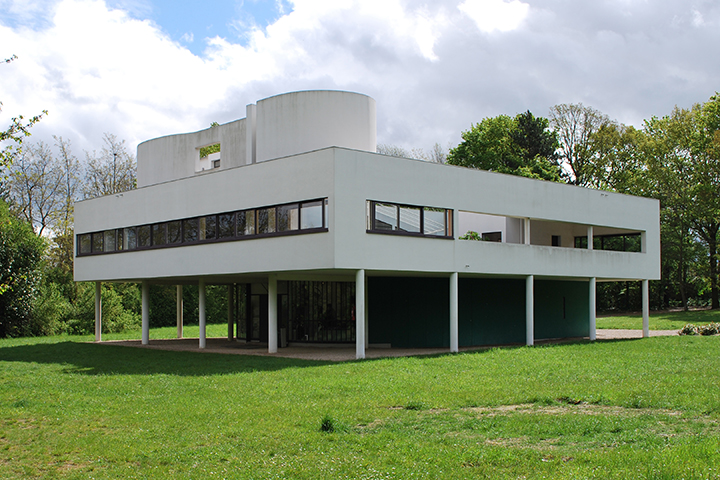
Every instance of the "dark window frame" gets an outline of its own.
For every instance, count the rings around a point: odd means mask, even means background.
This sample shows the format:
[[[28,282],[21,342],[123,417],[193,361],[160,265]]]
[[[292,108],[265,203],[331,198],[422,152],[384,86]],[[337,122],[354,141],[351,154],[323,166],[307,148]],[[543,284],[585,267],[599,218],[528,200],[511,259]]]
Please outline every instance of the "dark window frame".
[[[617,234],[597,235],[593,235],[593,250],[604,251],[609,251],[625,253],[642,253],[642,232],[634,233],[625,234],[621,233]],[[623,239],[623,250],[618,250],[606,248],[604,238],[616,238],[621,236]],[[583,249],[588,249],[588,236],[574,236],[574,248]],[[639,242],[639,250],[628,250],[628,238],[637,238]],[[599,246],[595,245],[597,240],[599,240],[600,244]]]
[[[453,221],[454,213],[453,209],[424,205],[420,205],[404,204],[386,201],[367,200],[365,205],[369,205],[369,210],[366,206],[366,211],[370,216],[366,233],[389,235],[444,239],[454,239],[454,228]],[[424,222],[425,212],[425,208],[437,210],[445,210],[445,235],[440,235],[426,234]],[[377,204],[395,206],[397,225],[395,230],[377,229],[376,206]],[[402,207],[414,209],[419,209],[420,215],[419,232],[412,232],[400,230],[400,212]]]
[[[93,232],[88,232],[76,234],[76,257],[82,257],[106,254],[111,254],[188,246],[249,240],[263,238],[329,232],[327,214],[328,197],[311,199],[272,205],[255,207],[197,216],[187,217],[148,224],[134,225],[114,229],[116,233],[116,250],[111,252],[97,251],[92,250],[94,235],[104,235],[105,230]],[[301,217],[302,204],[320,202],[322,207],[322,227],[302,228]],[[293,205],[298,205],[298,228],[293,230],[278,231],[278,208]],[[263,209],[274,209],[275,215],[275,231],[261,234],[258,233],[257,211]],[[235,234],[231,237],[218,238],[218,223],[219,215],[234,215],[233,229]],[[241,212],[252,215],[253,219],[253,234],[238,234],[238,215]],[[207,218],[212,216],[215,221],[215,237],[208,239],[200,239],[201,218]],[[124,241],[122,250],[117,248],[118,242],[117,238],[124,236],[126,229],[134,229],[136,248],[128,249]],[[167,224],[180,221],[180,243],[168,243]],[[186,221],[192,221],[197,220],[197,240],[186,241]],[[164,225],[165,239],[165,244],[154,245],[153,233],[155,225]],[[139,246],[141,228],[149,228],[149,246]],[[87,253],[81,253],[81,244],[82,238],[88,238],[89,235],[91,251]]]

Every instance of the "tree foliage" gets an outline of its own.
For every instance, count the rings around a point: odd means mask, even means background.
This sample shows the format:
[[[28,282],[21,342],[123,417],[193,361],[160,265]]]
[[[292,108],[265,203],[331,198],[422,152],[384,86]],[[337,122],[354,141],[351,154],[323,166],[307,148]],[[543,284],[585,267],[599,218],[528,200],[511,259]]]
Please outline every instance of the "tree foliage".
[[[470,130],[462,132],[463,142],[449,152],[447,164],[480,169],[509,174],[554,181],[560,181],[560,173],[555,154],[557,142],[554,133],[549,130],[549,123],[547,119],[535,116],[529,110],[513,118],[506,115],[485,118],[479,123],[472,126]]]
[[[25,336],[37,333],[32,327],[32,303],[39,285],[41,263],[45,249],[45,240],[35,234],[29,224],[16,218],[11,214],[7,205],[4,201],[0,201],[0,338],[11,336]]]

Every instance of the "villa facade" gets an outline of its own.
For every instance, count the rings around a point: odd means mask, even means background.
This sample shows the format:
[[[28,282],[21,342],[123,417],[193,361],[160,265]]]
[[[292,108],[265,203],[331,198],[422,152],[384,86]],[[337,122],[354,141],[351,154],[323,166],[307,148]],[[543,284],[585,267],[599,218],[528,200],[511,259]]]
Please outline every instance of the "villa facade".
[[[445,347],[454,352],[461,346],[521,343],[532,345],[538,338],[595,337],[595,293],[597,281],[642,280],[644,317],[647,332],[648,279],[660,279],[659,201],[442,164],[376,154],[376,101],[362,94],[334,91],[302,91],[270,97],[247,107],[246,118],[193,133],[168,136],[146,141],[138,146],[138,189],[79,202],[75,206],[76,255],[74,280],[100,282],[138,282],[142,284],[142,340],[149,342],[149,284],[177,284],[180,302],[182,285],[199,285],[200,348],[205,348],[205,285],[228,285],[228,336],[237,340],[266,342],[270,353],[287,344],[353,343],[359,359],[374,345],[401,347]],[[100,340],[100,307],[97,294],[96,338]],[[469,231],[477,232],[481,241],[459,239]]]

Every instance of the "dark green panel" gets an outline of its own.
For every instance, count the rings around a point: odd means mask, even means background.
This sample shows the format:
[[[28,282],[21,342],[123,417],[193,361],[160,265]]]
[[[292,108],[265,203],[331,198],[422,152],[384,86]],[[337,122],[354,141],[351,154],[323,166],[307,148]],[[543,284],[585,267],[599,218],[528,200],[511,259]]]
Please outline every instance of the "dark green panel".
[[[583,337],[589,335],[589,282],[538,280],[536,278],[534,286],[535,314],[534,312],[535,328],[535,339],[574,337]]]
[[[459,346],[495,345],[525,342],[525,280],[519,279],[459,278]]]
[[[372,344],[383,343],[402,348],[413,347],[449,347],[449,278],[369,277],[368,282],[368,303],[369,339]]]

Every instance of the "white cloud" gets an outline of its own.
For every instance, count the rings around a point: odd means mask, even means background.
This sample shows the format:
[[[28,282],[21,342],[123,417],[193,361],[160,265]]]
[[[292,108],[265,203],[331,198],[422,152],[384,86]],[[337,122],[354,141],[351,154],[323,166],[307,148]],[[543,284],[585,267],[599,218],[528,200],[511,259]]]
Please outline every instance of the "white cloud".
[[[489,33],[496,30],[502,32],[511,31],[518,28],[529,13],[530,7],[527,3],[523,3],[518,0],[513,0],[509,2],[502,0],[466,0],[458,6],[461,11],[467,14],[477,25],[481,31]]]
[[[556,103],[583,102],[625,122],[640,123],[643,118],[669,113],[675,104],[683,106],[706,100],[717,88],[720,65],[707,59],[720,57],[720,29],[710,28],[720,17],[718,8],[698,1],[689,7],[684,0],[664,0],[660,2],[623,2],[620,13],[616,2],[575,3],[558,0],[535,0],[532,9],[517,0],[435,0],[294,0],[289,11],[267,27],[245,26],[242,44],[226,38],[203,39],[207,48],[202,56],[193,55],[181,42],[173,42],[158,26],[123,10],[109,8],[102,0],[42,0],[44,9],[22,11],[20,0],[0,0],[0,8],[14,9],[14,20],[0,19],[0,43],[6,51],[4,58],[17,53],[19,60],[1,67],[3,109],[0,126],[19,113],[31,115],[47,108],[51,114],[33,129],[33,140],[51,140],[52,133],[72,140],[77,150],[99,148],[103,132],[113,132],[133,145],[152,137],[206,128],[212,121],[225,122],[245,116],[245,105],[267,96],[293,90],[332,88],[357,91],[373,96],[378,102],[378,140],[411,148],[459,142],[461,131],[486,116],[529,110],[542,116]],[[705,23],[704,28],[691,28],[693,8]],[[478,29],[487,32],[513,31],[513,35],[477,35]],[[684,21],[674,28],[673,17]]]

